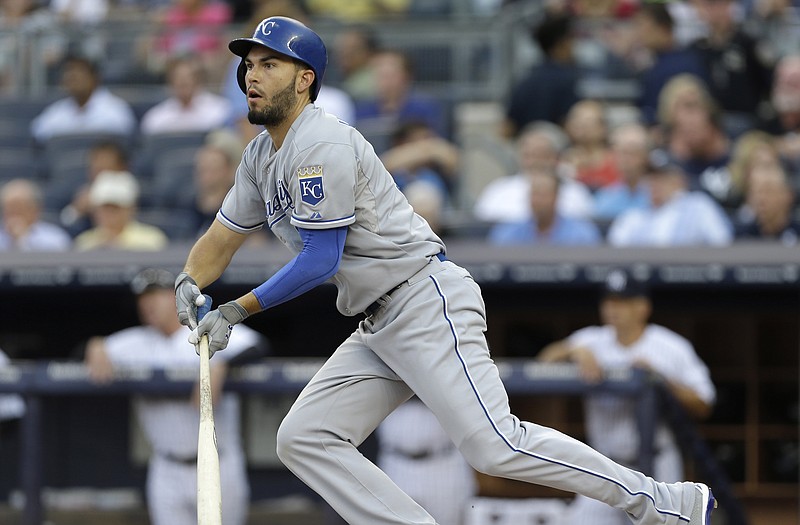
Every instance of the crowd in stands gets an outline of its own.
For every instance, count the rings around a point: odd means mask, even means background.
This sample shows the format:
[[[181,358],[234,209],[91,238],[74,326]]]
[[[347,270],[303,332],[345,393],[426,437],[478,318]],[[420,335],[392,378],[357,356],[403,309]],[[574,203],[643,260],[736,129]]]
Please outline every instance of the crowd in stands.
[[[2,167],[0,250],[50,250],[114,248],[156,250],[172,242],[191,242],[208,226],[232,181],[242,150],[260,130],[246,121],[246,103],[235,78],[239,60],[226,52],[227,37],[250,33],[260,19],[275,14],[294,16],[313,26],[316,20],[338,19],[344,27],[328,44],[332,72],[316,103],[366,135],[414,206],[445,238],[463,231],[449,217],[479,225],[468,230],[474,239],[499,244],[544,244],[638,246],[720,246],[748,238],[795,244],[800,233],[800,210],[796,196],[800,186],[800,2],[795,0],[545,1],[529,32],[539,58],[515,79],[505,99],[492,101],[504,109],[496,136],[516,150],[516,169],[487,175],[488,181],[476,195],[463,195],[464,152],[447,102],[423,89],[412,59],[403,49],[382,43],[375,16],[446,15],[457,2],[372,1],[344,2],[311,1],[131,0],[116,3],[9,0],[0,9],[0,89],[9,85],[18,67],[13,31],[53,30],[35,50],[60,91],[29,121],[31,163],[28,172]],[[153,7],[151,34],[136,44],[148,48],[139,80],[157,78],[164,97],[143,109],[114,91],[109,83],[129,80],[103,51],[109,40],[72,42],[61,28],[69,24],[93,25],[144,7]],[[601,66],[606,77],[634,78],[638,95],[619,102],[585,95],[583,89]],[[476,17],[497,14],[517,1],[468,1]],[[588,66],[578,42],[589,39],[605,55]]]

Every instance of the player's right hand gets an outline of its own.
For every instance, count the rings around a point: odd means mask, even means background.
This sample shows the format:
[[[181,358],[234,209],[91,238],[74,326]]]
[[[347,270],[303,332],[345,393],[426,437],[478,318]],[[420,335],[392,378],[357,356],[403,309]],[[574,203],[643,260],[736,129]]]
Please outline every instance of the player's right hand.
[[[175,283],[176,306],[178,318],[181,324],[193,329],[197,328],[197,306],[198,298],[201,297],[201,292],[194,279],[185,272],[181,272],[177,277]]]

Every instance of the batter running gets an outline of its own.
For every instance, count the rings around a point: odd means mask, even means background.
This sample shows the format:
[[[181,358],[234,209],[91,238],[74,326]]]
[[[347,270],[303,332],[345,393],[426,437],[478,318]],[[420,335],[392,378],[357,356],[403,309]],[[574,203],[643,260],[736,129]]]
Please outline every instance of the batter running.
[[[211,227],[195,244],[175,285],[179,319],[192,329],[191,340],[207,332],[212,352],[225,349],[232,327],[247,317],[291,299],[331,279],[338,288],[337,309],[346,316],[365,315],[357,330],[340,345],[302,392],[278,430],[278,456],[287,467],[328,502],[345,520],[354,525],[435,524],[435,520],[356,449],[389,413],[415,394],[430,408],[471,466],[486,474],[531,482],[589,496],[627,512],[634,524],[707,525],[716,502],[709,488],[697,482],[662,483],[618,464],[579,441],[548,428],[521,421],[510,413],[507,395],[485,341],[486,319],[481,291],[467,271],[446,259],[444,245],[422,218],[416,215],[371,147],[358,131],[314,106],[328,59],[321,37],[294,19],[274,17],[263,20],[252,37],[233,40],[228,47],[242,59],[238,72],[239,85],[247,97],[250,122],[267,128],[247,146],[232,187]],[[271,278],[239,299],[221,305],[197,323],[195,297],[222,274],[248,234],[266,225],[296,256]]]

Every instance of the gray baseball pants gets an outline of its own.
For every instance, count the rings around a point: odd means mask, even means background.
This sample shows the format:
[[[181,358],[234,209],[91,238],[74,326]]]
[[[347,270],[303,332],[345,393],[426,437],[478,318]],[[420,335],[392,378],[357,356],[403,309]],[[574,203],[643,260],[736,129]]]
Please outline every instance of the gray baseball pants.
[[[435,414],[464,457],[476,470],[494,476],[526,481],[588,496],[628,512],[634,525],[686,524],[697,492],[693,483],[664,484],[616,463],[581,442],[552,429],[522,421],[511,414],[507,395],[485,340],[485,307],[479,288],[465,269],[436,259],[394,292],[386,305],[361,322],[357,330],[345,340],[303,390],[277,431],[277,451],[282,462],[352,525],[435,524],[433,518],[356,449],[389,413],[415,393]]]

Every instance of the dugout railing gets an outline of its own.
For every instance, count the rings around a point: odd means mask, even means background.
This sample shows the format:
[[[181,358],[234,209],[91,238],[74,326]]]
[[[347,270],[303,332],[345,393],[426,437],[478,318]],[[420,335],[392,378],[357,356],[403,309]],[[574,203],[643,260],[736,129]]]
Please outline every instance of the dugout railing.
[[[116,370],[113,382],[102,384],[90,382],[86,367],[79,363],[54,361],[40,363],[16,364],[0,369],[0,393],[17,393],[25,397],[26,409],[21,428],[21,452],[19,460],[20,484],[25,497],[21,525],[42,525],[46,519],[41,494],[44,486],[42,456],[42,428],[43,406],[47,399],[56,396],[95,396],[144,394],[149,395],[187,395],[195,382],[196,370],[166,370],[146,368],[126,368]],[[635,399],[640,444],[639,469],[645,472],[652,471],[654,429],[663,391],[656,379],[640,370],[622,369],[609,371],[604,381],[593,385],[581,380],[577,368],[571,364],[545,364],[523,359],[500,359],[498,367],[509,394],[531,396],[547,394],[578,395],[601,391]],[[298,393],[323,362],[317,359],[290,359],[268,358],[261,362],[231,369],[225,389],[244,394],[274,395]],[[693,459],[706,474],[727,514],[730,525],[746,525],[747,521],[724,473],[716,464],[689,420],[673,406],[671,412],[679,423],[677,430],[686,449],[693,453]]]

